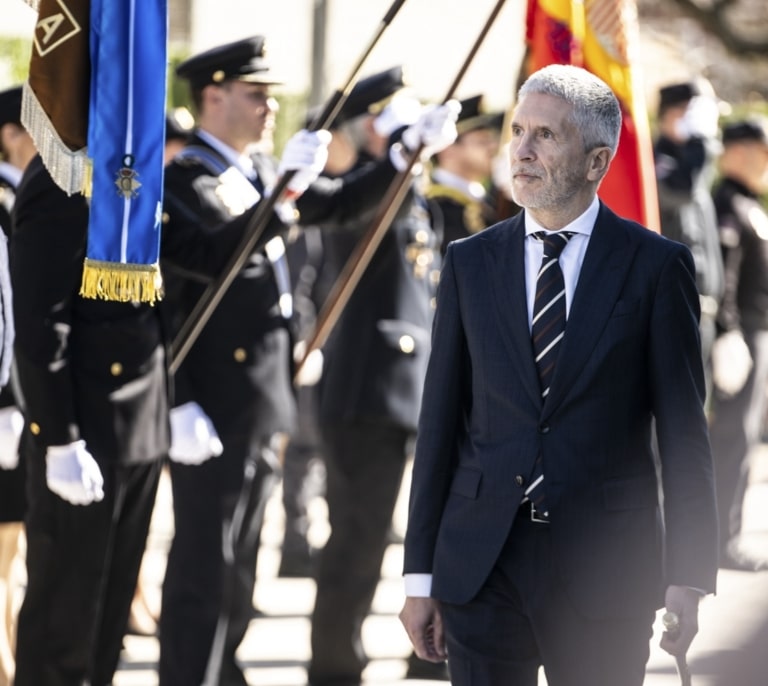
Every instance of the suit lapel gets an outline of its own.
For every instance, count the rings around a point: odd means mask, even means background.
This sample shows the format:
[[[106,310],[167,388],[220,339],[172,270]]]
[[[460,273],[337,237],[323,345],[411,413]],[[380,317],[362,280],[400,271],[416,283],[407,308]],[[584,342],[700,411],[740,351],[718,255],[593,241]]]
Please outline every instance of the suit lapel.
[[[539,381],[535,365],[529,331],[526,297],[524,243],[525,239],[524,211],[506,221],[502,230],[495,231],[492,239],[485,241],[485,256],[494,299],[496,320],[502,337],[511,353],[510,359],[516,361],[515,368],[519,370],[522,384],[536,406],[541,404]],[[478,235],[485,237],[482,232]]]
[[[544,411],[548,413],[562,401],[586,365],[608,320],[624,283],[636,248],[629,242],[622,224],[616,216],[602,204],[600,211],[587,249],[570,310],[565,333]]]

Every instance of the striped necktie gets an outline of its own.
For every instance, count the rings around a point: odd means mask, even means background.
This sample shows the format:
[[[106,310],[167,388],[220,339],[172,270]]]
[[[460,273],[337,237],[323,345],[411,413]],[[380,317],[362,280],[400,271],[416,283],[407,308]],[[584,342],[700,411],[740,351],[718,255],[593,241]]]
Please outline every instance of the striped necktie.
[[[564,278],[559,262],[559,256],[573,235],[573,232],[561,232],[549,234],[537,231],[533,236],[544,243],[542,263],[537,276],[531,331],[534,356],[540,382],[542,400],[546,399],[550,389],[550,385],[566,325],[566,307]],[[548,513],[544,501],[543,474],[540,454],[536,461],[533,474],[523,502],[531,500],[534,516],[546,521]]]
[[[545,399],[548,393],[566,323],[566,307],[564,279],[559,262],[559,256],[573,235],[573,231],[548,234],[541,231],[533,234],[536,239],[542,241],[544,246],[542,262],[537,277],[531,331],[534,356],[540,381],[542,399]]]

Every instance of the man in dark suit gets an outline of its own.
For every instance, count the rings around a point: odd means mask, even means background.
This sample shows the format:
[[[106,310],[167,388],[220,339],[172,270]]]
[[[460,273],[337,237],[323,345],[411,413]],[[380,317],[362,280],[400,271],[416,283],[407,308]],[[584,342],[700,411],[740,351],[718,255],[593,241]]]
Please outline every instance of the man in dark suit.
[[[221,457],[194,468],[178,463],[170,465],[176,528],[164,581],[160,628],[160,686],[186,686],[203,681],[205,673],[216,674],[221,686],[243,686],[246,681],[235,654],[253,616],[252,602],[264,505],[278,478],[286,436],[295,428],[295,402],[292,378],[291,286],[282,238],[276,236],[251,258],[232,283],[175,376],[178,407],[212,423],[224,446]],[[280,174],[313,147],[317,132],[299,131],[286,146],[279,161],[264,152],[252,152],[274,123],[275,103],[269,90],[277,81],[266,56],[264,36],[255,36],[206,50],[180,64],[176,73],[189,82],[199,124],[186,147],[166,169],[166,235],[172,238],[177,224],[191,221],[209,232],[245,211],[271,190]],[[301,194],[294,207],[302,224],[344,223],[376,204],[397,172],[395,154],[336,179],[304,180],[304,173],[294,175],[287,190]],[[208,285],[169,264],[167,301],[177,326],[194,307]],[[232,540],[232,521],[241,521],[231,556],[222,546]],[[215,641],[224,635],[223,646]]]
[[[532,75],[521,88],[511,123],[510,157],[514,198],[525,212],[448,247],[442,270],[431,353],[419,425],[404,561],[407,600],[400,616],[419,656],[436,662],[448,658],[453,684],[535,686],[540,664],[552,686],[638,686],[642,684],[656,609],[664,604],[680,617],[680,633],[663,635],[662,647],[674,654],[684,654],[696,632],[699,597],[714,591],[717,566],[717,526],[711,458],[704,412],[704,382],[698,332],[699,303],[690,250],[615,215],[595,194],[617,147],[621,118],[619,103],[605,83],[581,68],[553,64]],[[659,482],[652,447],[652,423],[655,418],[659,449]]]

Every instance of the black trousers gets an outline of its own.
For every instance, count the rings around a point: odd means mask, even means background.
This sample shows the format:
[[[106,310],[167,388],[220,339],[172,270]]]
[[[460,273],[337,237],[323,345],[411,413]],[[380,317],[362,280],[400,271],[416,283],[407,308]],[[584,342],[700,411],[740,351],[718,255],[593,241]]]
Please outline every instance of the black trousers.
[[[83,506],[70,505],[47,489],[44,455],[28,454],[27,473],[28,510],[26,519],[28,584],[18,621],[15,685],[20,686],[104,686],[111,684],[118,662],[150,522],[162,465],[160,461],[128,466],[118,464],[104,470],[105,496],[101,502]]]
[[[725,550],[730,542],[736,542],[741,532],[743,505],[749,479],[749,458],[751,451],[760,440],[766,408],[766,387],[768,383],[768,331],[745,333],[745,340],[752,354],[753,366],[744,387],[732,397],[725,397],[715,389],[713,397],[710,437],[715,470],[715,481],[719,517],[721,547]]]
[[[530,515],[519,514],[497,564],[478,595],[469,603],[462,605],[442,604],[452,686],[537,686],[539,666],[543,665],[549,686],[640,686],[643,682],[656,610],[649,608],[646,616],[598,621],[580,615],[572,605],[564,589],[551,552],[548,525],[530,522]]]
[[[367,663],[361,640],[361,627],[368,613],[379,581],[384,553],[412,436],[410,432],[399,427],[362,421],[357,423],[322,427],[327,476],[327,500],[331,534],[320,555],[317,576],[317,589],[311,629],[312,656],[308,671],[311,686],[356,686]]]
[[[253,615],[253,599],[258,551],[265,505],[279,478],[274,466],[255,453],[249,460],[239,459],[243,476],[237,482],[231,478],[231,465],[226,462],[234,457],[226,452],[196,467],[171,463],[171,477],[175,522],[175,533],[169,553],[163,587],[160,627],[159,682],[161,686],[186,686],[202,684],[211,655],[217,623],[221,617],[226,620],[225,643],[216,660],[220,667],[217,683],[226,686],[246,683],[235,658],[235,653],[246,632]],[[240,534],[236,541],[224,540],[232,528],[233,516]],[[245,468],[255,466],[253,481],[244,481]],[[225,558],[225,548],[231,541],[234,559]]]
[[[298,426],[287,445],[283,467],[283,478],[282,499],[285,515],[285,528],[282,549],[282,555],[291,555],[306,556],[310,554],[310,545],[307,537],[310,523],[308,509],[310,500],[319,493],[324,492],[324,469],[317,415],[318,386],[302,386],[297,389]],[[316,474],[318,465],[321,470],[321,475]]]

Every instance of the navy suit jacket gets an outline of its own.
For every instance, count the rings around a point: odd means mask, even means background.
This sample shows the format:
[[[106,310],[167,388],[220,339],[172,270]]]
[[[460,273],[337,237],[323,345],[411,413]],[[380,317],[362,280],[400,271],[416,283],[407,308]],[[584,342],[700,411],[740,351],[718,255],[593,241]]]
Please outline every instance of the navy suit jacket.
[[[691,254],[686,247],[621,218],[602,204],[581,269],[550,392],[542,402],[530,341],[524,270],[524,212],[448,247],[440,282],[431,353],[419,423],[405,551],[405,573],[433,573],[432,596],[455,604],[470,601],[486,580],[507,538],[539,452],[543,459],[553,555],[567,589],[580,612],[592,617],[629,616],[663,605],[663,588],[672,583],[714,591],[717,566],[717,530],[711,456],[703,407],[704,385],[698,333],[699,303]],[[655,417],[660,467],[657,475],[651,437]]]

